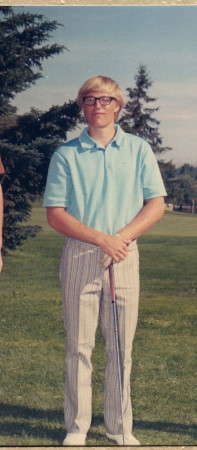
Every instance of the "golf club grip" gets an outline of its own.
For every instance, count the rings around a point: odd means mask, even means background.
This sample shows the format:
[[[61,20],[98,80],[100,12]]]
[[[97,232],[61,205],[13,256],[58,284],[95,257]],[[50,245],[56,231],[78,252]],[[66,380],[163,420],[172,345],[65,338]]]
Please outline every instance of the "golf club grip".
[[[115,286],[114,277],[114,273],[113,260],[109,266],[109,279],[110,283],[111,297],[112,302],[115,302],[116,301],[115,294]]]

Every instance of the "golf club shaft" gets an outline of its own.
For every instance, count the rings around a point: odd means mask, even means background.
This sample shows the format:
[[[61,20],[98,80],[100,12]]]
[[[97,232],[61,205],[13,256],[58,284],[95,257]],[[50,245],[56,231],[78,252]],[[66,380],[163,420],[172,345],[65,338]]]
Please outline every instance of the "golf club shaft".
[[[118,323],[117,306],[115,292],[115,288],[114,273],[113,262],[112,262],[109,267],[109,276],[110,284],[111,298],[113,311],[114,329],[115,336],[116,354],[117,359],[118,377],[119,386],[120,404],[121,416],[122,422],[122,426],[123,446],[124,444],[124,427],[123,406],[123,397],[122,380],[121,371],[120,352],[118,327]]]

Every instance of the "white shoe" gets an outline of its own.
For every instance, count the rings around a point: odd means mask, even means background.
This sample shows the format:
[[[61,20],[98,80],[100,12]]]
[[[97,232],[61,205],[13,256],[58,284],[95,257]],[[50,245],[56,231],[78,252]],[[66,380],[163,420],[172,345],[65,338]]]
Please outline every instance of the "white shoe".
[[[68,433],[66,437],[63,442],[63,446],[83,446],[85,445],[86,435],[86,434]]]
[[[125,434],[124,437],[124,445],[126,445],[139,446],[140,444],[138,440],[130,433],[131,434]],[[112,435],[108,433],[106,433],[106,436],[110,439],[114,440],[118,445],[123,445],[123,436],[121,435]]]

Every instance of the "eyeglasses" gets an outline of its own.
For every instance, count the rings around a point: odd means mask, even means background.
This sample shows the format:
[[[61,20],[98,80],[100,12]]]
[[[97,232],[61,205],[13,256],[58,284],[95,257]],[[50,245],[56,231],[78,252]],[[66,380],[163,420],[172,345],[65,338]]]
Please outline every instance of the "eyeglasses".
[[[83,103],[84,103],[89,106],[91,106],[95,105],[97,100],[98,100],[101,106],[106,106],[110,104],[113,100],[118,100],[114,97],[104,96],[98,97],[90,96],[87,96],[83,97]]]

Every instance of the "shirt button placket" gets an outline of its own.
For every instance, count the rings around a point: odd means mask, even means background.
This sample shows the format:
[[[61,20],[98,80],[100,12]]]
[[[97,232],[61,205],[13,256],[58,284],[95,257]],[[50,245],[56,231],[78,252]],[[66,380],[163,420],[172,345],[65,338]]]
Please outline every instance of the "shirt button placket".
[[[110,147],[106,147],[105,152],[105,161],[106,169],[109,169],[111,165],[110,156]]]

